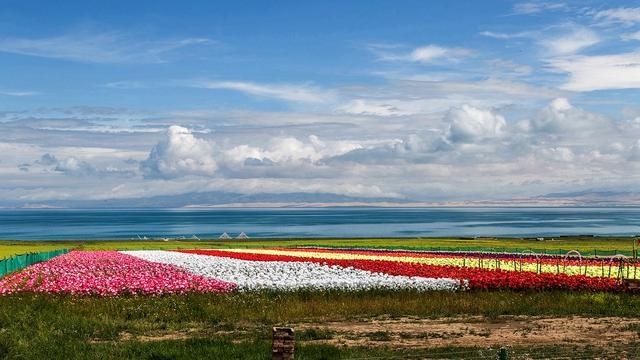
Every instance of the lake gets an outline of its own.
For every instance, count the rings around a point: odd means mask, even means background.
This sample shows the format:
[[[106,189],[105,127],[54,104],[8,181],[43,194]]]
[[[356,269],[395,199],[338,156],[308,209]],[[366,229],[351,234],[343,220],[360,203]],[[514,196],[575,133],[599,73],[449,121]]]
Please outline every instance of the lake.
[[[244,231],[249,237],[422,237],[445,236],[467,237],[472,236],[541,236],[586,234],[603,235],[635,235],[640,233],[640,208],[475,208],[340,208],[221,209],[38,209],[0,210],[0,239],[46,240],[65,239],[124,239],[142,237],[217,237],[225,231],[232,236]]]

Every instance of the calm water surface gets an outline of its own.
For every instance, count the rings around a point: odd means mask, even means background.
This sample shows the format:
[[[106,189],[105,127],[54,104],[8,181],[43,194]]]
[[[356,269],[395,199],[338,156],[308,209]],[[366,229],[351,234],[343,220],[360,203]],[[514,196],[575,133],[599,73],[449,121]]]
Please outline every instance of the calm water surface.
[[[175,237],[180,236],[217,237],[224,231],[233,236],[243,231],[251,237],[338,237],[449,236],[537,236],[586,234],[607,235],[631,235],[640,234],[640,208],[399,208],[309,208],[303,209],[168,209],[83,210],[51,209],[0,210],[0,239],[125,239],[139,236],[156,237]]]

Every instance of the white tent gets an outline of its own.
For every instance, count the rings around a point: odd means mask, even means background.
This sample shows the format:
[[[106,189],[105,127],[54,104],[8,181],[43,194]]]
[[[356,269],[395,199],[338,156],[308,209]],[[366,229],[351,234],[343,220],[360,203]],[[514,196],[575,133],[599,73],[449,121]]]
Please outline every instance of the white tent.
[[[223,234],[219,236],[219,239],[231,239],[231,238],[225,231]]]
[[[235,238],[238,239],[248,239],[249,237],[243,232],[242,232]]]

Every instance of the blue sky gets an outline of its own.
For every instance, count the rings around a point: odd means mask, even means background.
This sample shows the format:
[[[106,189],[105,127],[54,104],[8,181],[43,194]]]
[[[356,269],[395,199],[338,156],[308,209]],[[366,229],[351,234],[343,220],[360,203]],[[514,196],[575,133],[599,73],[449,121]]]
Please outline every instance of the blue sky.
[[[6,155],[0,162],[0,195],[17,203],[78,199],[99,199],[175,195],[196,191],[282,194],[300,192],[426,201],[501,199],[529,197],[547,193],[578,190],[637,190],[640,159],[640,2],[614,1],[519,2],[515,1],[452,2],[398,1],[342,2],[168,2],[160,1],[64,2],[6,1],[0,16],[0,148]]]

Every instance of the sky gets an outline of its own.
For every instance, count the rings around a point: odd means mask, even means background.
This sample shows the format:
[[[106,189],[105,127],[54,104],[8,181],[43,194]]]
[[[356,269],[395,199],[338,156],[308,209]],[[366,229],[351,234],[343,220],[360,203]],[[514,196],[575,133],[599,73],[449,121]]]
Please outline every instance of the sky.
[[[33,204],[50,201],[128,199],[206,192],[245,194],[271,194],[284,201],[293,193],[346,196],[364,199],[400,199],[404,201],[462,201],[530,198],[551,193],[589,191],[640,192],[640,1],[456,1],[335,1],[65,1],[8,1],[0,8],[0,199],[6,203]]]

